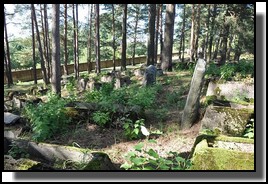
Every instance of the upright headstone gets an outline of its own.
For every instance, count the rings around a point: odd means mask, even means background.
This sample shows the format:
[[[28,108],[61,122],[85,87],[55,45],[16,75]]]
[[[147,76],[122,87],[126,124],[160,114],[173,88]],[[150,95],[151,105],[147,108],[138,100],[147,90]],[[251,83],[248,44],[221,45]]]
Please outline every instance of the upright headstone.
[[[148,86],[154,84],[156,82],[156,78],[157,68],[153,65],[151,65],[147,67],[144,74],[143,83],[142,81],[143,86]]]
[[[196,120],[198,116],[199,102],[201,92],[204,78],[206,68],[206,64],[205,60],[201,59],[198,59],[194,72],[193,76],[191,81],[190,90],[188,94],[186,104],[182,115],[181,124],[182,129],[190,128],[192,125]]]

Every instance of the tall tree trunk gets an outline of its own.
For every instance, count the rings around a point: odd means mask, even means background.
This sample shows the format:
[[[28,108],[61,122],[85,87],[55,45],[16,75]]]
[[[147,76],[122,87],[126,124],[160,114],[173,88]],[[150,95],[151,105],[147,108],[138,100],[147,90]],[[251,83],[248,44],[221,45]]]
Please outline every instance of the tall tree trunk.
[[[33,8],[31,11],[31,19],[32,35],[32,41],[33,57],[33,72],[34,80],[34,84],[37,84],[37,79],[36,66],[35,51],[35,40],[34,25],[34,21],[33,12]]]
[[[115,45],[115,13],[114,4],[112,4],[112,25],[113,39],[113,71],[115,71],[116,70],[115,59],[116,46]]]
[[[185,22],[186,16],[185,18],[186,10],[186,4],[184,4],[183,17],[183,33],[182,31],[183,36],[182,39],[183,37],[183,41],[182,45],[183,43],[182,48],[182,56],[181,61],[184,62],[184,58],[185,46]]]
[[[155,48],[154,50],[155,54],[154,52],[155,58],[155,63],[157,63],[158,57],[158,42],[159,28],[160,13],[161,12],[160,9],[160,4],[158,4],[157,7],[156,23],[155,40]]]
[[[136,45],[137,31],[138,22],[139,18],[140,10],[140,6],[138,6],[136,10],[135,20],[134,35],[134,40],[132,54],[132,64],[134,67],[135,63],[135,53]]]
[[[232,48],[233,35],[230,35],[229,40],[228,48],[227,52],[226,56],[227,54],[226,59],[228,61],[230,61],[230,56]]]
[[[77,58],[76,53],[77,55],[76,40],[76,32],[77,26],[76,28],[75,8],[75,4],[73,4],[73,10],[72,8],[73,14],[73,39],[74,53],[74,57],[73,55],[74,59],[74,69],[75,79],[78,79],[78,73],[77,62]]]
[[[124,9],[123,12],[122,30],[122,45],[121,60],[121,71],[127,70],[126,69],[126,51],[127,43],[126,39],[127,25],[127,4],[123,4]]]
[[[242,45],[240,36],[238,34],[238,37],[237,46],[235,47],[234,60],[235,61],[239,62],[241,53],[242,53],[241,48],[240,44],[241,45]]]
[[[65,20],[64,27],[64,68],[63,66],[64,70],[64,74],[67,75],[68,75],[68,65],[67,67],[68,61],[68,57],[67,42],[67,30],[68,26],[67,22],[68,24],[67,9],[67,4],[64,4],[64,18],[65,16],[64,22]]]
[[[92,18],[93,8],[93,4],[91,4],[90,13],[89,24],[89,28],[88,43],[88,47],[87,45],[88,51],[88,55],[87,59],[88,67],[87,66],[88,73],[90,73],[92,69],[91,67],[92,67],[91,63],[91,59],[92,45],[91,41],[92,37]]]
[[[210,61],[212,57],[211,58],[212,52],[212,47],[214,32],[214,27],[216,14],[217,8],[217,4],[214,4],[213,7],[212,21],[211,24],[210,36],[209,43],[208,58],[208,62]]]
[[[205,43],[203,53],[204,51],[204,58],[207,62],[207,55],[208,55],[207,51],[208,45],[209,33],[209,29],[210,15],[211,4],[209,4],[208,7],[208,13],[206,25],[206,30],[207,28]]]
[[[175,10],[175,4],[167,4],[166,13],[165,24],[164,43],[163,51],[161,68],[165,71],[168,70],[168,71],[172,71],[172,56],[173,40],[174,28]]]
[[[200,18],[201,4],[198,4],[197,13],[197,18],[196,20],[197,24],[195,39],[195,50],[194,48],[195,55],[195,59],[199,58],[198,57],[198,43],[199,39],[200,25]]]
[[[192,8],[192,18],[191,22],[192,20],[191,28],[191,32],[190,47],[190,62],[193,62],[194,58],[194,51],[195,45],[194,47],[195,41],[195,36],[194,32],[195,28],[195,6],[193,3]]]
[[[45,43],[46,55],[45,60],[46,58],[45,64],[47,73],[48,83],[51,76],[51,66],[50,68],[51,62],[51,53],[50,49],[49,32],[48,24],[47,11],[47,4],[44,4],[44,19],[45,29],[44,33],[45,37]]]
[[[223,32],[222,36],[223,34],[222,40],[221,55],[220,63],[218,64],[223,65],[227,62],[226,61],[227,45],[229,33],[229,30],[230,26],[226,19],[228,18],[226,16],[227,12],[228,11],[226,11],[224,19],[224,25]]]
[[[76,31],[75,29],[76,33],[76,37],[75,41],[76,49],[76,63],[77,75],[76,73],[78,79],[79,76],[79,44],[78,44],[79,42],[78,37],[79,39],[78,34],[79,34],[78,25],[78,4],[76,4]]]
[[[58,4],[52,4],[52,78],[51,82],[52,86],[52,91],[58,95],[61,96],[61,73],[60,50],[60,40],[59,21],[60,5]]]
[[[75,4],[72,5],[73,20],[73,44],[74,50],[72,51],[74,51],[73,55],[74,63],[74,72],[76,80],[77,78],[77,74],[76,61],[77,63],[76,58],[76,46],[75,41],[76,37],[76,33],[75,28],[76,30],[75,22],[76,24],[75,17]]]
[[[182,47],[184,38],[185,26],[185,5],[184,3],[183,14],[183,21],[182,19],[183,23],[181,30],[180,42],[179,51],[179,58],[181,62],[182,60],[182,53],[180,53],[185,51],[183,50],[182,52]]]
[[[95,12],[96,16],[95,25],[95,35],[96,33],[95,41],[95,47],[96,49],[95,48],[96,56],[96,68],[95,70],[97,74],[101,73],[100,58],[100,43],[99,28],[99,4],[95,4]]]
[[[162,63],[163,48],[163,21],[162,10],[163,4],[160,4],[160,63]]]
[[[212,58],[212,60],[216,59],[218,54],[218,50],[220,41],[220,37],[218,37],[216,41],[214,42],[216,42],[215,47],[214,54]]]
[[[38,45],[41,62],[41,67],[43,78],[43,82],[44,80],[45,85],[49,84],[49,81],[48,81],[46,69],[44,63],[43,53],[41,41],[39,31],[36,17],[34,4],[31,4],[32,9],[33,13],[34,21],[37,35]]]
[[[7,84],[9,88],[12,84],[13,86],[13,79],[11,69],[11,62],[10,58],[9,45],[7,32],[6,19],[5,14],[5,10],[4,12],[4,24],[5,40],[5,46],[6,50],[4,50],[5,52],[6,68],[7,79],[8,84]]]
[[[155,28],[155,22],[156,8],[156,4],[149,4],[149,30],[147,50],[147,66],[152,65],[154,65],[154,57],[155,59],[154,52],[154,44]]]

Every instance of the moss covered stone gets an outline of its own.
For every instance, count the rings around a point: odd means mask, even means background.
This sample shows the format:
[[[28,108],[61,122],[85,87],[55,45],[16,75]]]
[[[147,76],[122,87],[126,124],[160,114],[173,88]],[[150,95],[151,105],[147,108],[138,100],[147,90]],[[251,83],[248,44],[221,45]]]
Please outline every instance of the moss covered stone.
[[[39,162],[28,159],[23,158],[18,160],[17,159],[18,167],[17,165],[18,170],[28,170],[32,168],[34,166],[38,164],[39,164]]]
[[[246,126],[251,117],[254,113],[254,109],[245,109],[247,108],[239,109],[235,109],[228,107],[209,106],[206,110],[204,117],[201,122],[202,126],[201,129],[209,129],[213,130],[216,128],[222,130],[221,134],[232,136],[242,137],[244,132],[246,128]]]
[[[115,168],[107,154],[106,154],[102,152],[92,152],[93,158],[87,165],[83,170],[114,170]]]
[[[216,143],[219,138],[214,137],[210,136],[198,136],[196,142],[197,144],[195,145],[191,160],[192,160],[192,165],[190,169],[191,170],[254,170],[254,153],[250,152],[245,152],[220,148],[221,147],[216,148],[211,145],[211,143],[216,144]],[[231,139],[230,137],[229,142]]]

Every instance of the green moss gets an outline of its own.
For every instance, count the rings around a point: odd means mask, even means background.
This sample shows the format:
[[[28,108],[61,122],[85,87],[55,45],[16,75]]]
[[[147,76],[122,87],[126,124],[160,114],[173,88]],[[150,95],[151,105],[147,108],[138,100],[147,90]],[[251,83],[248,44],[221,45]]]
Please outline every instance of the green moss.
[[[87,165],[83,170],[113,170],[115,169],[109,157],[106,153],[100,152],[92,152],[92,154],[94,157]]]
[[[224,127],[220,127],[218,128],[223,128],[223,132],[229,134],[227,135],[236,136],[242,136],[246,128],[246,125],[250,118],[254,113],[254,109],[245,109],[247,108],[241,109],[235,109],[228,107],[213,107],[214,110],[219,113],[223,113],[227,115],[226,116],[222,126]]]
[[[208,106],[208,105],[213,104],[211,103],[217,99],[217,96],[216,95],[212,95],[210,96],[206,96],[206,98],[204,104]]]
[[[192,165],[190,169],[191,170],[254,170],[254,153],[249,153],[237,151],[228,150],[220,148],[211,148],[207,147],[207,148],[202,147],[202,149],[196,151],[196,152],[192,160]]]
[[[18,170],[27,170],[40,163],[29,159],[26,159],[22,158],[24,159],[20,159],[16,162],[18,162],[18,167],[17,165]]]
[[[215,138],[215,141],[221,141],[230,142],[245,143],[254,144],[254,139],[251,139],[239,137],[233,137],[223,136],[219,136]]]
[[[201,135],[197,137],[193,148],[191,160],[192,160],[192,165],[190,170],[254,170],[254,153],[250,153],[219,148],[210,147],[208,145],[220,140],[228,142],[253,143],[255,142],[250,139],[235,137],[220,136],[216,137],[216,136]]]

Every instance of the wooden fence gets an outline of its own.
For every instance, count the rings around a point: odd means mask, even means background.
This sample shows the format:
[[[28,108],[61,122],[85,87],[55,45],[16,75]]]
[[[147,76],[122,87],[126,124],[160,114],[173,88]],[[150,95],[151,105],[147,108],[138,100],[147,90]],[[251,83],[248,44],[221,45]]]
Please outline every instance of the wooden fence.
[[[33,81],[34,79],[33,69],[29,69],[31,70],[26,70],[14,71],[12,72],[13,82],[14,82],[23,81],[21,82]],[[106,60],[100,62],[102,70],[104,68],[114,67],[113,66],[113,60]],[[140,57],[135,57],[135,63],[138,64],[145,63],[146,61],[146,56],[142,56]],[[79,72],[86,71],[87,71],[87,63],[80,63],[79,66]],[[74,64],[69,64],[67,66],[69,74],[74,73]],[[37,79],[42,79],[42,70],[40,69],[36,69]],[[121,66],[121,59],[118,59],[114,61],[116,66]],[[132,58],[127,58],[126,60],[126,64],[129,65],[131,64]],[[95,62],[91,62],[91,70],[94,70],[95,68]],[[7,79],[5,71],[4,74],[4,84],[7,84]],[[61,74],[63,75],[64,73],[63,66],[61,66]],[[173,53],[173,56],[179,54],[177,53]],[[160,57],[160,55],[157,56]]]

